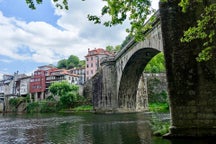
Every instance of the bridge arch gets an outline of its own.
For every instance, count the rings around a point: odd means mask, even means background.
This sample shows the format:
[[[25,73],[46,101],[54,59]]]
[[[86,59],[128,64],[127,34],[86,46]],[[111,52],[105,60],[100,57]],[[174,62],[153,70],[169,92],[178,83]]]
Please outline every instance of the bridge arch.
[[[137,97],[138,85],[140,81],[140,79],[145,67],[152,58],[160,52],[158,49],[152,48],[140,48],[140,49],[133,53],[126,63],[123,70],[122,69],[122,74],[119,82],[119,86],[117,92],[119,111],[136,111],[137,109]]]

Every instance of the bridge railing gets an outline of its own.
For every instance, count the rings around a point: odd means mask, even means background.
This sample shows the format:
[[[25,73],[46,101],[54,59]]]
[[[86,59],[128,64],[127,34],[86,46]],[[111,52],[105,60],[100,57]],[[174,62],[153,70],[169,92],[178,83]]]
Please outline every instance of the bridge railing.
[[[109,62],[107,61],[111,62],[115,61],[115,56],[109,56],[107,57],[102,57],[100,60],[100,65],[102,65],[104,63]]]

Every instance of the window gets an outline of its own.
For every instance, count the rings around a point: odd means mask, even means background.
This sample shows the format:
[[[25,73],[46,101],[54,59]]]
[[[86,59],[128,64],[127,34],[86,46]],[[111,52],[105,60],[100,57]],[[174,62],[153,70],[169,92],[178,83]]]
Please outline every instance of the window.
[[[91,57],[91,60],[93,60],[93,57]]]
[[[88,61],[88,58],[86,58],[86,61]]]
[[[87,69],[89,67],[87,63]]]
[[[91,70],[91,74],[93,74],[93,70]]]
[[[91,67],[93,67],[93,63],[91,63]]]

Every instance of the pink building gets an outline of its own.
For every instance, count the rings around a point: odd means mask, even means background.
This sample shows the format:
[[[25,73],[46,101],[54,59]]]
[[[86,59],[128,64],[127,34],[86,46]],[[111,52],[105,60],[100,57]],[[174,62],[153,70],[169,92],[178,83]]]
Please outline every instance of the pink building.
[[[88,49],[88,54],[85,56],[86,60],[86,80],[88,80],[97,73],[97,71],[100,66],[100,62],[101,58],[106,57],[114,55],[113,54],[101,48],[96,49],[96,48],[92,50]]]

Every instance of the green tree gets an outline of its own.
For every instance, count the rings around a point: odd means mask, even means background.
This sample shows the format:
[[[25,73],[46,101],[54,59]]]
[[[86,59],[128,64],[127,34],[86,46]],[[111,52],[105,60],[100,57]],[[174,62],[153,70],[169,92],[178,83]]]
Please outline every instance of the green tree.
[[[134,39],[133,38],[131,35],[127,35],[129,36],[126,36],[125,40],[122,42],[121,47],[122,48],[126,46],[130,40]]]
[[[85,65],[85,61],[81,60],[81,62],[78,57],[74,55],[71,55],[67,58],[69,59],[63,59],[59,61],[58,60],[57,67],[57,68],[61,68],[68,69],[76,67],[84,67]]]
[[[62,96],[69,92],[73,90],[71,84],[70,85],[67,81],[63,81],[61,82],[56,82],[52,83],[50,87],[49,86],[49,91],[55,96]]]
[[[86,63],[86,61],[84,60],[80,60],[78,66],[78,67],[82,67],[80,68],[85,67]]]
[[[75,100],[76,96],[74,93],[68,93],[60,97],[60,102],[66,107],[72,107],[72,106],[76,99]]]
[[[153,58],[152,59],[146,66],[144,70],[146,72],[152,73],[156,73],[165,72],[165,61],[163,53],[162,52],[160,53]]]
[[[106,47],[106,51],[112,52],[114,48],[113,46],[109,45],[107,46]]]
[[[67,69],[74,68],[74,67],[78,67],[79,63],[79,58],[77,56],[73,55],[71,55],[67,60]]]
[[[66,69],[67,67],[67,60],[65,59],[61,59],[63,60],[58,61],[57,66],[57,68],[61,68],[59,69],[64,68]]]
[[[116,53],[121,50],[121,46],[119,45],[114,46],[116,47],[112,46],[108,45],[107,47],[106,45],[106,51],[113,52],[111,53]]]

